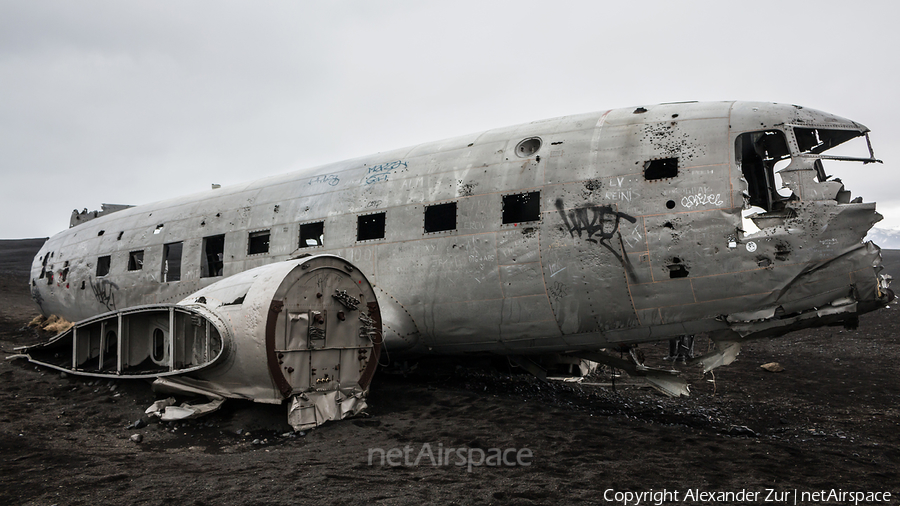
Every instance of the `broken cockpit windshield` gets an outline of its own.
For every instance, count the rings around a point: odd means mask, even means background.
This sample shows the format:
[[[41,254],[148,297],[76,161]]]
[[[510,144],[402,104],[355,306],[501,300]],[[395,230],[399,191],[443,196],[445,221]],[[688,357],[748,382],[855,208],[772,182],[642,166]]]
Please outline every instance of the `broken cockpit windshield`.
[[[794,127],[793,130],[800,151],[804,153],[818,154],[844,143],[852,139],[863,135],[863,133],[856,130],[845,130],[825,129]]]
[[[748,182],[747,197],[749,206],[761,208],[765,211],[777,211],[784,208],[783,202],[784,198],[778,192],[781,182],[776,180],[775,166],[786,166],[791,155],[785,134],[779,130],[751,132],[742,134],[736,139],[735,150],[737,164],[741,169],[744,179]]]
[[[745,232],[751,233],[763,228],[781,223],[794,212],[785,205],[790,201],[832,200],[842,203],[850,203],[850,192],[845,190],[841,181],[826,173],[822,160],[856,161],[866,163],[876,162],[867,133],[856,129],[834,129],[799,127],[791,127],[798,146],[792,154],[785,131],[775,129],[741,134],[736,140],[735,149],[736,161],[747,184],[745,197],[744,224]],[[857,145],[863,138],[866,144],[861,148]],[[822,154],[839,146],[842,148]],[[848,142],[854,139],[861,139],[856,142]]]

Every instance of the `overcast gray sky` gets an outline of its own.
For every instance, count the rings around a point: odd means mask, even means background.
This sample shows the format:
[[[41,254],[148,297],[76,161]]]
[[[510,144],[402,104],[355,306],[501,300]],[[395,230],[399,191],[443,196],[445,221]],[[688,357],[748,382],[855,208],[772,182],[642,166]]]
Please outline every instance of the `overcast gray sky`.
[[[856,195],[877,203],[885,228],[900,228],[900,107],[897,96],[900,2],[777,1],[729,2],[400,1],[267,2],[189,1],[0,1],[0,238],[42,237],[64,230],[73,209],[98,209],[101,203],[141,204],[207,189],[211,183],[230,184],[385,150],[545,118],[619,107],[689,100],[753,100],[792,103],[827,111],[868,125],[880,166],[833,162],[826,167]]]

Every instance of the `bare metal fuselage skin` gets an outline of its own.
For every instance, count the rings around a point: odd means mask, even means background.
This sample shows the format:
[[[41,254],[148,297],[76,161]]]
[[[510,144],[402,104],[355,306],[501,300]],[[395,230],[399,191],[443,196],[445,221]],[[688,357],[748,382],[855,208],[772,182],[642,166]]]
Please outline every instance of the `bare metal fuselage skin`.
[[[56,314],[74,321],[136,305],[176,303],[214,282],[256,267],[309,254],[332,254],[347,260],[371,281],[381,309],[387,352],[458,354],[472,352],[523,354],[588,350],[709,331],[724,340],[784,333],[793,328],[837,322],[884,305],[890,296],[878,278],[879,248],[861,240],[879,218],[874,203],[852,203],[840,183],[814,175],[823,149],[811,129],[860,136],[868,130],[858,123],[814,110],[772,103],[721,102],[673,104],[614,110],[552,119],[396,150],[234,186],[121,210],[80,224],[49,239],[33,262],[31,293],[45,315]],[[426,208],[455,202],[455,225],[449,230],[425,232]],[[774,156],[791,164],[780,174],[793,196],[778,200],[765,173]],[[224,235],[222,276],[210,272],[206,238]],[[180,280],[165,281],[167,244],[180,244]],[[366,217],[384,213],[384,238],[360,238],[360,227],[370,227]],[[757,215],[758,232],[746,233],[741,211],[749,202],[764,209]],[[300,242],[301,226],[321,223],[322,241]],[[142,251],[141,268],[130,270],[130,255]],[[268,232],[266,253],[248,253],[262,248],[259,236]],[[527,200],[540,199],[536,216]]]

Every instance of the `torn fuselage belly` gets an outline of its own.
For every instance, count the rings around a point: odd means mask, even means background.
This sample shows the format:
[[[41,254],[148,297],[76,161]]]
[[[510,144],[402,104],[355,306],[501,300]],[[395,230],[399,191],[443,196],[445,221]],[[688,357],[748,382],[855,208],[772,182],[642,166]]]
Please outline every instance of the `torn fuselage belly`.
[[[780,289],[767,295],[768,301],[762,309],[730,314],[725,317],[731,331],[741,338],[776,337],[795,330],[817,326],[843,324],[853,326],[861,314],[881,308],[890,302],[895,297],[889,287],[891,278],[877,273],[881,270],[881,259],[880,248],[871,242],[861,243],[838,256],[807,265],[785,281]]]
[[[16,350],[29,361],[69,373],[94,377],[125,378],[155,378],[154,390],[192,396],[200,394],[212,399],[235,398],[278,404],[290,399],[288,421],[297,431],[356,414],[366,407],[365,398],[377,364],[382,342],[382,319],[374,290],[361,271],[344,259],[333,255],[319,255],[257,267],[224,279],[198,291],[176,304],[137,307],[105,314],[76,323],[74,327],[43,344]],[[196,410],[186,410],[192,417]]]
[[[216,316],[202,309],[180,307],[173,305],[154,305],[103,314],[77,323],[48,342],[19,350],[32,362],[76,375],[115,378],[153,378],[195,372],[215,364],[226,352],[230,338],[228,330]]]

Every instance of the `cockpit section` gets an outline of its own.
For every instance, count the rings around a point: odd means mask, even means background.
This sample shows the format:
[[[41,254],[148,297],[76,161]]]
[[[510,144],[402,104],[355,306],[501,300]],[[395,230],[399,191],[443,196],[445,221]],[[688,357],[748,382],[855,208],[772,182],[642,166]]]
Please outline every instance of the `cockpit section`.
[[[735,141],[735,160],[747,185],[744,195],[744,231],[748,233],[783,223],[785,219],[795,217],[797,212],[788,204],[797,201],[834,201],[840,204],[863,202],[861,198],[853,200],[841,181],[826,172],[823,160],[852,161],[866,163],[881,162],[874,157],[871,142],[866,129],[844,129],[786,125],[781,128],[773,128],[739,134]],[[868,156],[847,156],[828,151],[856,139],[864,139]]]

